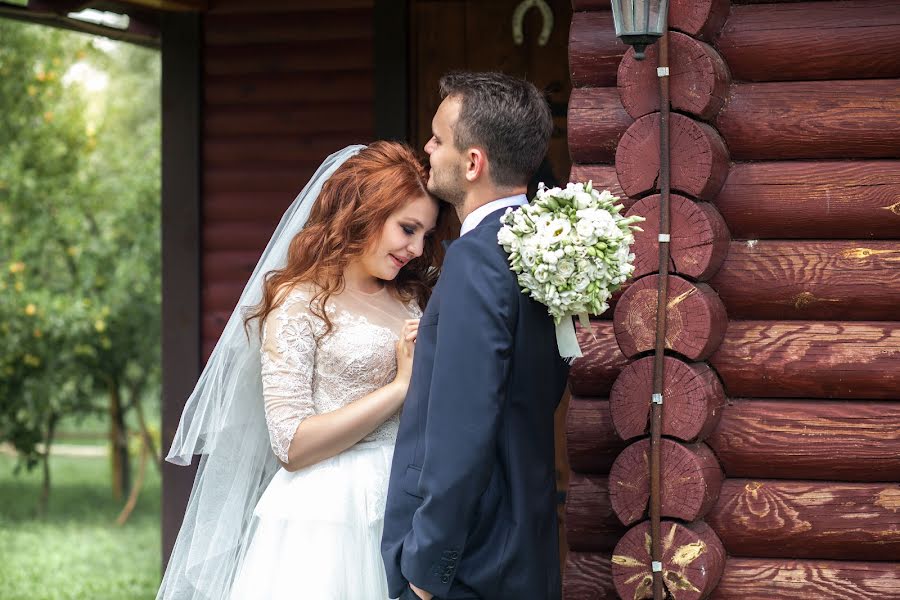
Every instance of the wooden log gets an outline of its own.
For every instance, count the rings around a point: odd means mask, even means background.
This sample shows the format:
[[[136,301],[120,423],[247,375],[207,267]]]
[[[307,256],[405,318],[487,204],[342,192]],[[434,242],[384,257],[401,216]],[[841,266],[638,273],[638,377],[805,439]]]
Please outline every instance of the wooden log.
[[[722,380],[728,395],[733,397],[794,398],[896,399],[900,383],[900,376],[896,367],[900,358],[900,322],[870,322],[758,321],[731,321],[723,343],[709,360]]]
[[[733,6],[716,44],[728,64],[735,79],[747,81],[764,81],[829,80],[900,77],[900,61],[895,60],[900,51],[900,11],[895,0],[850,0],[841,2],[805,2],[801,4]]]
[[[718,35],[727,19],[730,9],[731,0],[671,0],[668,18],[669,28],[680,31],[688,35],[708,41],[714,38]]]
[[[620,202],[624,207],[626,211],[635,203],[635,200],[628,197],[621,188],[618,181],[618,177],[614,165],[593,165],[573,164],[569,176],[569,181],[574,182],[583,182],[592,181],[594,188],[601,190],[607,190],[619,198]]]
[[[704,440],[717,426],[726,402],[723,388],[715,372],[705,363],[687,363],[667,355],[664,359],[664,408],[662,418],[662,435],[669,436],[688,442]],[[650,405],[652,389],[654,357],[649,356],[630,363],[622,371],[616,380],[610,393],[609,408],[615,431],[623,439],[631,439],[648,433]]]
[[[729,153],[722,138],[713,127],[673,112],[670,116],[671,187],[673,191],[679,191],[702,200],[711,200],[718,193],[727,175],[729,164]],[[615,162],[619,181],[627,196],[638,196],[656,189],[659,176],[659,114],[650,114],[637,119],[621,137],[615,155]],[[570,130],[576,126],[570,124]]]
[[[570,549],[598,551],[611,550],[625,531],[625,527],[619,522],[611,507],[607,480],[603,478],[589,477],[573,472],[569,485],[566,506],[566,534]],[[590,529],[580,528],[581,523],[590,523]]]
[[[277,223],[248,221],[244,222],[236,221],[232,222],[209,223],[204,226],[203,237],[203,252],[218,251],[238,251],[261,252],[271,238]]]
[[[728,252],[730,235],[724,220],[713,205],[705,202],[697,203],[679,194],[671,194],[670,199],[670,254],[669,271],[701,281],[707,280],[718,271]],[[643,231],[634,232],[635,241],[631,248],[635,256],[633,278],[641,277],[659,270],[659,236],[660,195],[653,195],[640,200],[627,211],[627,216],[638,215],[647,219],[639,225]]]
[[[202,266],[204,278],[213,281],[248,281],[261,255],[261,251],[226,251],[205,252],[202,257]]]
[[[729,554],[746,557],[769,557],[900,561],[900,484],[809,482],[774,480],[727,479],[723,484],[719,500],[707,517],[707,521],[720,537]]]
[[[573,11],[595,11],[610,10],[610,0],[572,0]]]
[[[712,529],[701,521],[687,526],[665,520],[661,528],[663,539],[663,566],[662,579],[669,596],[674,600],[697,600],[707,597],[715,587],[723,572],[725,564],[725,550]],[[611,560],[613,581],[620,598],[638,599],[653,598],[651,563],[649,551],[649,522],[645,521],[628,531],[616,547]]]
[[[339,13],[332,10],[314,11],[289,15],[262,12],[253,14],[221,14],[211,13],[204,15],[204,41],[206,46],[237,45],[336,40],[372,40],[374,36],[372,9],[347,10]]]
[[[673,440],[663,439],[661,443],[661,516],[690,522],[703,518],[717,500],[723,479],[723,474],[715,455],[708,445],[702,444],[683,445]],[[616,459],[610,470],[608,481],[610,499],[613,511],[624,525],[631,525],[646,517],[650,495],[649,482],[649,467],[650,445],[649,439],[643,439],[627,447]]]
[[[669,40],[670,78],[670,96],[671,108],[707,121],[713,119],[723,106],[731,81],[728,68],[720,55],[709,45],[687,35],[671,31]],[[659,85],[656,70],[658,62],[658,45],[647,47],[645,60],[635,60],[633,48],[626,52],[618,68],[618,88],[623,106],[630,116],[636,119],[640,117],[660,110]]]
[[[272,232],[294,197],[288,194],[279,192],[238,192],[234,193],[224,192],[206,193],[203,199],[202,208],[204,224],[224,222],[232,222],[246,219],[251,221],[272,223]]]
[[[201,297],[201,304],[204,314],[209,313],[226,312],[230,313],[234,308],[247,282],[234,280],[228,281],[212,281],[206,280],[203,285]],[[214,330],[216,326],[213,322],[207,323],[212,326],[211,330]]]
[[[205,137],[203,145],[204,164],[210,167],[227,167],[233,165],[239,165],[244,168],[259,166],[267,168],[280,166],[287,167],[302,158],[312,159],[319,156],[326,156],[335,149],[350,145],[359,139],[357,132],[346,132],[342,133],[296,136],[267,136],[259,135],[249,139],[242,137]]]
[[[253,192],[271,192],[285,194],[291,201],[303,187],[327,155],[312,159],[299,160],[291,169],[283,168],[271,169],[248,169],[235,165],[230,168],[205,169],[203,175],[203,194]]]
[[[692,360],[705,360],[719,347],[728,325],[728,320],[724,307],[715,292],[707,284],[689,282],[681,277],[670,275],[668,279],[668,297],[666,309],[666,347]],[[613,322],[617,342],[623,354],[630,357],[655,348],[658,275],[650,275],[634,282],[623,294],[615,309]]]
[[[616,149],[620,139],[633,121],[622,106],[617,89],[613,87],[606,88],[574,88],[570,97],[568,111],[568,138],[570,154],[573,162],[592,163],[612,163],[616,155]]]
[[[714,122],[725,141],[734,160],[890,158],[900,155],[900,128],[895,126],[900,120],[900,85],[893,79],[875,80],[795,82],[736,84],[731,88],[727,102]],[[628,191],[624,181],[619,170],[623,186]],[[676,151],[673,145],[673,159]]]
[[[707,440],[729,477],[856,481],[900,481],[900,403],[872,401],[849,404],[844,401],[735,399],[730,402],[717,428]],[[589,437],[588,432],[579,432],[581,437]],[[666,409],[670,401],[666,396]]]
[[[900,483],[852,483],[735,479],[728,478],[723,482],[718,500],[705,519],[721,540],[730,556],[769,558],[900,561]],[[567,501],[577,503],[579,511],[569,516],[567,526],[580,532],[584,539],[608,535],[609,500],[605,497],[592,500],[597,488],[607,484],[606,478],[588,477],[594,484],[593,488],[587,484],[569,490]],[[580,550],[595,550],[581,546]]]
[[[372,41],[363,39],[355,40],[340,39],[289,43],[256,44],[248,46],[237,45],[221,46],[206,46],[204,54],[203,66],[205,75],[222,75],[241,76],[250,74],[312,72],[351,70],[371,68],[374,62]]]
[[[596,12],[574,12],[570,28],[569,41],[569,67],[573,87],[611,87],[616,85],[617,70],[621,59],[628,47],[616,37],[611,12],[607,11]]]
[[[773,238],[826,238],[859,239],[869,238],[900,239],[900,160],[871,160],[867,161],[798,161],[743,163],[733,163],[722,189],[714,202],[727,223],[733,237],[748,239]],[[589,178],[593,171],[584,168],[583,177]]]
[[[576,326],[577,337],[584,356],[574,361],[569,374],[569,385],[573,394],[587,396],[607,396],[616,378],[629,360],[621,352],[615,340],[612,322],[593,320],[591,324],[591,331],[583,330],[580,326]]]
[[[900,317],[900,241],[834,241],[817,242],[789,241],[736,242],[732,244],[722,267],[709,282],[723,301],[730,317],[735,319],[890,320]]]
[[[344,9],[371,8],[374,0],[305,0],[301,4],[294,0],[256,0],[252,3],[248,3],[243,0],[216,0],[210,8],[210,13],[223,14],[270,13],[301,13],[305,11],[314,11]]]
[[[307,136],[320,134],[353,133],[360,139],[369,139],[373,138],[374,120],[370,104],[348,101],[319,104],[305,103],[301,106],[292,104],[251,107],[211,106],[203,109],[204,128],[207,136],[232,136],[245,135],[260,136],[264,135]]]
[[[628,445],[618,437],[613,426],[609,408],[609,402],[603,399],[587,399],[573,396],[570,401],[569,408],[566,419],[566,435],[569,464],[574,471],[591,474],[608,474],[616,456]]]
[[[570,600],[600,600],[618,597],[612,580],[611,553],[591,553],[571,551],[567,553],[564,569],[562,586],[563,598]]]
[[[839,598],[843,600],[895,600],[900,586],[900,562],[886,562],[762,559],[731,557],[727,559],[722,577],[709,600],[794,600],[812,598]],[[604,553],[570,552],[567,556],[563,582],[564,597],[571,600],[598,600],[617,597],[612,580],[611,557]]]

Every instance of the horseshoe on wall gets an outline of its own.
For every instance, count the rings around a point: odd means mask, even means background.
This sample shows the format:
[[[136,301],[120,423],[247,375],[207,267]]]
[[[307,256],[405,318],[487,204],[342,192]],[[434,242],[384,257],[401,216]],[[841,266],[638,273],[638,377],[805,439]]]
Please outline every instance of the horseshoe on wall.
[[[538,8],[543,18],[543,23],[541,31],[538,38],[538,45],[543,46],[547,44],[553,28],[554,22],[552,10],[545,0],[522,0],[514,10],[512,18],[513,40],[516,45],[522,45],[524,41],[523,26],[524,15],[533,7]]]

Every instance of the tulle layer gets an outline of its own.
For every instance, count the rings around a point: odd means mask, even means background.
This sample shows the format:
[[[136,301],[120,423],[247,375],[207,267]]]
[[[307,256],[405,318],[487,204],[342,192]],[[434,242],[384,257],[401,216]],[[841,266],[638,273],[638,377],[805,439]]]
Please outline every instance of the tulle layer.
[[[231,593],[231,600],[269,599],[274,600],[385,600],[389,597],[380,547],[387,488],[393,448],[393,444],[373,442],[358,445],[339,455],[305,469],[292,473],[281,470],[275,476],[257,505],[251,526],[251,537]]]

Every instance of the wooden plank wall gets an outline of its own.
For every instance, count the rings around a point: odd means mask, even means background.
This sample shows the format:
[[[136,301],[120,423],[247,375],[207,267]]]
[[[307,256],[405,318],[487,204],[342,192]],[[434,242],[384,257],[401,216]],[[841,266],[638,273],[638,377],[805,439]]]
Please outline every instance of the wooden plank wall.
[[[282,214],[323,159],[332,152],[352,143],[367,143],[374,138],[374,0],[214,0],[203,20],[203,56],[202,239],[202,333],[204,357],[209,356],[260,254]]]
[[[671,598],[762,599],[888,599],[900,591],[900,179],[900,0],[783,1],[671,0],[670,43],[672,110],[672,233],[669,294],[663,455],[664,579]],[[574,164],[571,180],[592,180],[622,196],[630,210],[649,218],[635,245],[640,276],[593,325],[594,337],[580,333],[587,356],[573,365],[567,439],[573,474],[567,504],[568,555],[563,585],[565,599],[649,598],[650,567],[642,539],[646,521],[646,431],[655,322],[658,214],[658,100],[655,47],[642,64],[615,38],[608,0],[575,0],[569,52],[574,88],[569,107],[569,145]]]

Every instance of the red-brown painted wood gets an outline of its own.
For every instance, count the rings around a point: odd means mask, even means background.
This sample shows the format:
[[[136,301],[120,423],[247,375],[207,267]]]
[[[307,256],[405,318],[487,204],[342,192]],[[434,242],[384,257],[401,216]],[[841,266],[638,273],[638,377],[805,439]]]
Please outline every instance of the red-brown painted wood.
[[[718,35],[729,13],[731,2],[727,0],[671,0],[669,10],[668,21],[670,29],[680,31],[694,37],[709,41]]]
[[[732,243],[723,266],[709,282],[719,295],[732,319],[794,319],[891,320],[900,318],[900,241],[753,241]]]
[[[895,0],[847,0],[839,2],[806,2],[794,4],[734,6],[715,44],[727,62],[735,79],[748,81],[801,80],[828,80],[900,77],[900,61],[895,60],[900,51],[900,10]]]
[[[670,254],[669,271],[701,281],[707,280],[718,271],[728,252],[730,237],[726,223],[713,205],[705,202],[696,202],[677,194],[671,194],[670,199]],[[639,277],[659,271],[659,236],[660,195],[653,195],[640,200],[628,210],[627,215],[639,215],[646,219],[639,225],[643,231],[634,232],[635,241],[631,249],[635,256],[635,269],[633,277]]]
[[[211,12],[204,15],[204,41],[207,46],[253,44],[266,44],[286,42],[326,41],[335,40],[372,40],[374,35],[372,24],[372,9],[360,8],[340,12],[330,9],[295,13],[291,15],[266,12],[239,14],[228,14]]]
[[[204,74],[209,75],[222,75],[241,76],[251,74],[263,74],[355,70],[371,68],[374,57],[374,49],[372,41],[368,39],[341,39],[333,40],[243,45],[211,46],[207,48],[204,58]]]
[[[665,518],[674,518],[690,522],[703,518],[717,500],[723,479],[723,474],[715,455],[709,446],[701,443],[686,445],[664,438],[661,442],[661,470],[660,515]],[[650,495],[649,474],[650,439],[643,439],[629,446],[619,454],[610,470],[608,481],[610,501],[614,512],[623,524],[630,525],[646,517]]]
[[[783,400],[733,399],[724,411],[718,426],[705,442],[714,450],[729,477],[857,481],[900,481],[900,402],[864,401],[855,402],[819,400]],[[583,431],[578,434],[583,438],[589,435]]]
[[[260,167],[265,168],[289,167],[300,156],[308,157],[314,160],[317,157],[326,157],[337,149],[345,147],[358,141],[358,135],[353,132],[302,136],[269,136],[259,135],[249,139],[239,136],[230,137],[207,136],[203,144],[204,160],[212,168],[229,166],[239,164],[246,168]]]
[[[669,275],[668,280],[668,292],[665,343],[666,347],[692,360],[703,360],[708,357],[719,347],[729,322],[724,307],[713,289],[702,283],[692,283],[680,277]],[[623,354],[632,357],[655,348],[658,275],[649,275],[634,282],[624,293],[616,306],[613,318],[616,340]]]
[[[688,363],[667,355],[664,359],[664,406],[662,418],[662,435],[669,436],[685,441],[703,441],[716,427],[726,402],[723,388],[715,372],[705,363]],[[627,365],[617,378],[610,393],[609,407],[615,430],[622,439],[631,439],[648,433],[648,421],[652,391],[654,357],[642,358]]]
[[[608,401],[604,399],[582,398],[574,396],[570,399],[566,422],[567,451],[570,467],[575,471],[591,474],[603,474],[608,473],[616,457],[628,445],[617,435],[613,425]]]
[[[900,239],[900,160],[837,161],[788,161],[733,164],[723,187],[714,202],[726,221],[733,237],[748,239],[783,238]],[[591,177],[592,169],[583,167],[580,171],[585,178]]]
[[[607,396],[616,378],[629,360],[621,352],[616,342],[612,322],[592,320],[590,332],[576,325],[576,333],[584,356],[573,361],[569,376],[569,385],[572,393],[578,395]]]
[[[709,360],[722,380],[727,394],[733,397],[792,398],[896,399],[900,388],[900,375],[896,366],[900,360],[900,322],[890,321],[869,322],[765,321],[731,321],[722,344]]]
[[[719,191],[727,175],[729,164],[729,153],[722,138],[713,127],[674,112],[670,115],[671,189],[703,200],[713,199]],[[650,114],[637,119],[622,136],[615,154],[616,169],[621,187],[630,196],[637,196],[656,189],[659,176],[659,114]],[[575,146],[590,154],[595,142],[585,139],[584,143],[591,146]],[[583,139],[572,132],[569,139]]]
[[[603,478],[588,477],[574,472],[569,482],[566,507],[566,534],[570,549],[599,551],[612,550],[626,529],[620,522],[613,511],[610,503],[607,480]],[[582,523],[590,523],[590,529],[581,528]]]
[[[353,133],[358,136],[360,132],[371,131],[374,126],[374,116],[370,104],[351,101],[337,102],[273,105],[257,107],[208,106],[204,111],[204,125],[208,133],[215,136],[259,136],[272,135],[291,136],[332,135],[338,133]]]
[[[895,126],[900,120],[900,85],[893,79],[871,80],[755,83],[733,85],[725,106],[718,115],[715,125],[727,144],[731,157],[736,160],[890,158],[900,155],[900,128]]]
[[[206,76],[204,88],[206,104],[212,106],[223,105],[259,108],[271,104],[341,102],[350,99],[359,102],[372,102],[374,98],[374,85],[373,72],[368,70],[313,73],[299,73],[288,75],[247,75],[237,78],[229,76]]]
[[[661,528],[663,539],[663,565],[662,579],[670,597],[674,600],[698,600],[709,595],[719,581],[725,566],[725,551],[713,530],[701,522],[685,526],[674,522],[664,521]],[[653,597],[651,563],[648,550],[649,522],[645,521],[628,531],[616,546],[611,560],[613,581],[620,598],[644,599]]]
[[[595,164],[591,165],[573,164],[569,176],[569,181],[574,182],[582,182],[593,181],[593,187],[599,190],[609,190],[613,195],[618,197],[620,202],[626,211],[634,204],[635,200],[628,197],[624,192],[619,184],[617,175],[614,165],[601,165]]]
[[[607,88],[577,88],[572,90],[569,103],[567,124],[569,149],[573,162],[592,163],[611,163],[615,161],[616,151],[619,140],[631,124],[633,120],[622,107],[616,87]]]
[[[616,85],[617,71],[621,58],[628,48],[616,37],[611,12],[606,11],[577,12],[573,14],[569,37],[569,66],[573,87],[611,87]]]
[[[712,120],[723,106],[731,81],[728,68],[720,55],[709,45],[687,35],[672,31],[669,38],[670,90],[671,109],[689,114],[703,120]],[[645,60],[635,60],[633,49],[628,51],[619,64],[617,83],[623,106],[631,117],[637,118],[660,110],[659,85],[656,71],[658,63],[658,45],[647,47]]]
[[[719,500],[705,519],[719,536],[730,555],[757,557],[805,558],[900,561],[900,484],[813,482],[771,480],[727,479],[723,484]]]
[[[900,586],[900,563],[892,562],[762,559],[732,557],[727,559],[722,577],[709,600],[784,600],[840,598],[844,600],[895,600]],[[564,597],[568,600],[603,600],[617,597],[612,580],[611,556],[607,553],[568,552],[563,583]]]

